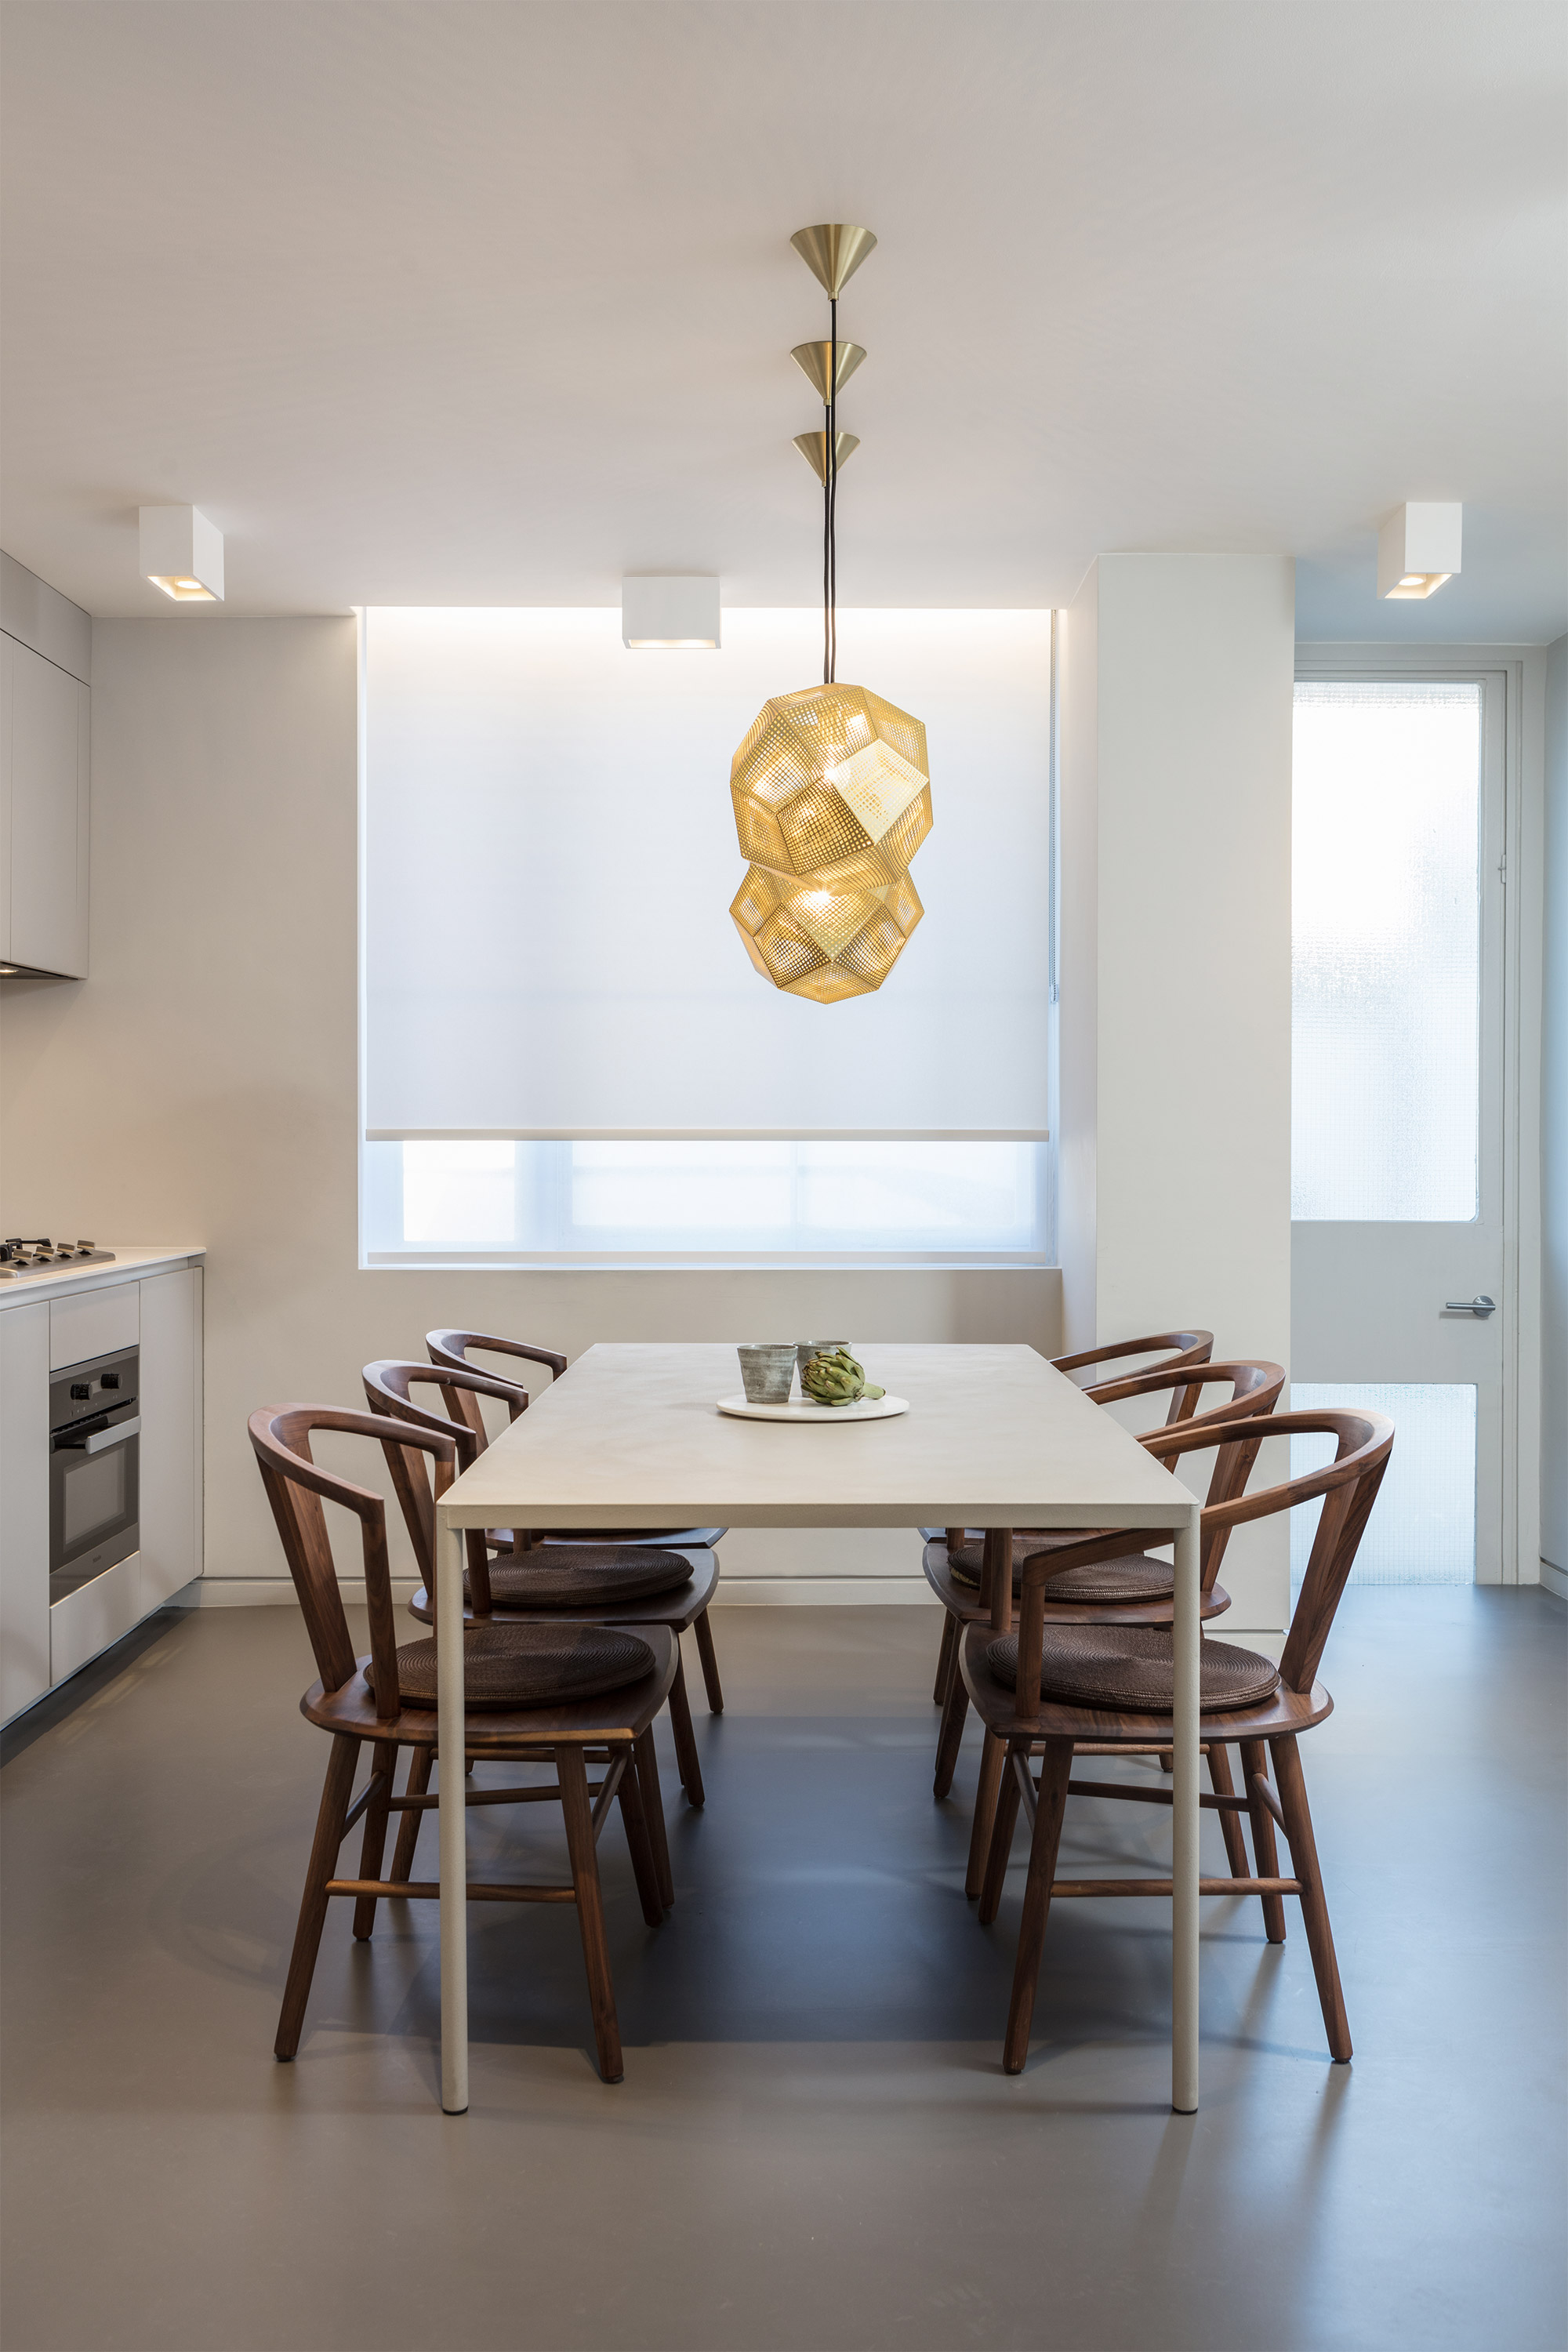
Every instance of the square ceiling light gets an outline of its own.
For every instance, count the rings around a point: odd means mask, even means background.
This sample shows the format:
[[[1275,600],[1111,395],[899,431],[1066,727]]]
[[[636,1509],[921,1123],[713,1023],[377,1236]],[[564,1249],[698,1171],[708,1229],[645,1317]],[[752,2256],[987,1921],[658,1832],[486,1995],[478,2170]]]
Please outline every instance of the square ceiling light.
[[[1378,594],[1381,599],[1405,600],[1426,598],[1461,570],[1462,504],[1456,502],[1410,502],[1396,509],[1381,525],[1378,542]]]
[[[623,643],[629,649],[683,650],[719,650],[721,643],[720,580],[716,577],[689,575],[660,576],[637,575],[623,578]]]
[[[144,506],[139,509],[141,567],[143,575],[175,601],[221,601],[224,596],[224,542],[222,533],[194,506]]]

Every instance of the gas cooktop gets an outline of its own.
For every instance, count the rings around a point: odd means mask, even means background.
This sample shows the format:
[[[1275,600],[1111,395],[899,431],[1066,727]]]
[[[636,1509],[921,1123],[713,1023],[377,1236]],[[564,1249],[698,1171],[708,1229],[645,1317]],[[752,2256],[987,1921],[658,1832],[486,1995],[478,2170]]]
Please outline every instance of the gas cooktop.
[[[0,1279],[11,1279],[70,1268],[81,1265],[113,1261],[114,1253],[98,1248],[91,1241],[55,1242],[44,1237],[27,1240],[13,1237],[0,1241]]]

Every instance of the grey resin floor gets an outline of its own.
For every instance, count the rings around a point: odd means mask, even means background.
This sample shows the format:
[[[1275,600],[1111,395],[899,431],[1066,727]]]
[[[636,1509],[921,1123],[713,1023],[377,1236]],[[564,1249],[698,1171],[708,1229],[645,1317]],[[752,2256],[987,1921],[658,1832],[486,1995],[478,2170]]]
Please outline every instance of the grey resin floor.
[[[300,1618],[281,1607],[175,1617],[16,1735],[5,1772],[5,2351],[489,2352],[491,2347],[858,2352],[858,2347],[1060,2347],[1062,2352],[1558,2351],[1563,2343],[1563,1607],[1532,1591],[1352,1594],[1325,1663],[1340,1710],[1304,1747],[1357,2057],[1331,2067],[1295,1905],[1285,1948],[1265,1946],[1255,1905],[1205,1905],[1203,2111],[1168,2112],[1168,1938],[1163,1906],[1063,1904],[1050,1921],[1034,2057],[1019,2080],[998,2069],[1021,1871],[994,1930],[981,1931],[961,1891],[973,1749],[945,1807],[931,1804],[933,1612],[731,1608],[716,1618],[729,1708],[699,1720],[709,1808],[686,1811],[665,1749],[678,1906],[661,1931],[644,1927],[615,1818],[603,1844],[627,2078],[613,2089],[595,2079],[574,1918],[561,1909],[474,1910],[472,2112],[448,2120],[437,2106],[435,1908],[351,1944],[348,1904],[333,1905],[299,2063],[275,2065],[269,2043],[327,1745],[295,1712],[310,1668]],[[1161,1853],[1168,1816],[1074,1799],[1068,1822],[1074,1872]],[[475,1845],[558,1835],[553,1808],[475,1816]]]

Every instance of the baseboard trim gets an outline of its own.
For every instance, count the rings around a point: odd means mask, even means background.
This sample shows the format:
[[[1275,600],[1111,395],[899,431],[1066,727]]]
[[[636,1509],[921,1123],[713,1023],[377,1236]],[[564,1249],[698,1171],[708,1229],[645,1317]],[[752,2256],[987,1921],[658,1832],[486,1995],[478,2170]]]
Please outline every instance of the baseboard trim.
[[[1568,1573],[1542,1558],[1540,1562],[1540,1581],[1542,1588],[1561,1600],[1568,1601]]]

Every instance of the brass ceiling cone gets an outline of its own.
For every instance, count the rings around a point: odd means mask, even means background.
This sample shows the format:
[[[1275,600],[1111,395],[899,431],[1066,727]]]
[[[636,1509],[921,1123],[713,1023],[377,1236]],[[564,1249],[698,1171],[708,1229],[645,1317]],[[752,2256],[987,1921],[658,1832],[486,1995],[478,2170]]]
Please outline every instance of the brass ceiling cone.
[[[794,444],[809,464],[820,483],[826,487],[827,469],[827,435],[825,429],[794,436]],[[841,431],[836,435],[835,470],[841,471],[849,457],[859,446],[859,436]]]
[[[835,301],[848,279],[878,244],[876,235],[863,226],[825,223],[795,232],[790,243]]]
[[[830,399],[829,383],[834,346],[829,340],[800,344],[793,348],[791,355],[807,376],[826,406]],[[837,345],[837,378],[831,389],[835,397],[867,355],[864,348],[853,342],[840,341]]]

